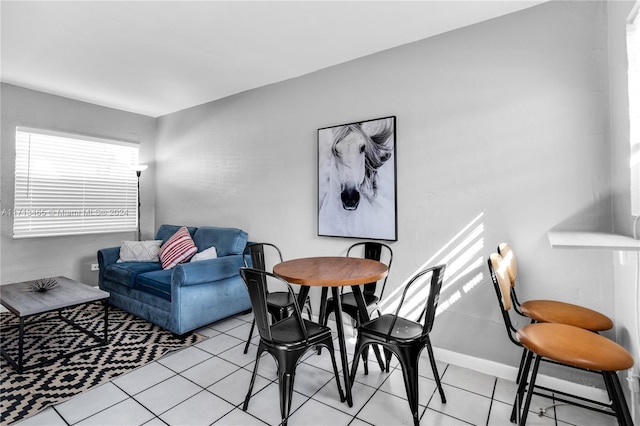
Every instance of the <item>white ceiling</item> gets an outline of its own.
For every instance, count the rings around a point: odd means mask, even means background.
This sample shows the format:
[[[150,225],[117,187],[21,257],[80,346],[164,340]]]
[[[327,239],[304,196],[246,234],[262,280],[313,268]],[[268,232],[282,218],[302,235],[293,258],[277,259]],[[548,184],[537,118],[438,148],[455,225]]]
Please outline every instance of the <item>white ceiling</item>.
[[[101,105],[156,117],[255,88],[302,75],[360,57],[539,4],[541,0],[463,1],[114,1],[2,1],[0,5],[1,23],[1,53],[0,78],[3,82]]]

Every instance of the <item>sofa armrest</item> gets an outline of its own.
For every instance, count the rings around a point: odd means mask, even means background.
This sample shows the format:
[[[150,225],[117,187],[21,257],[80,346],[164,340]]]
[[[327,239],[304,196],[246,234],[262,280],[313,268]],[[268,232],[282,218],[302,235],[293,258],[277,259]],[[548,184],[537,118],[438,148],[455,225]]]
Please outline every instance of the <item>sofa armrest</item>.
[[[231,255],[222,257],[195,262],[190,262],[177,265],[172,274],[172,285],[183,286],[195,285],[217,281],[236,276],[239,276],[239,268],[244,266],[242,259],[242,255]]]
[[[116,263],[119,258],[120,248],[119,246],[117,247],[112,247],[98,250],[97,257],[100,269],[104,269],[107,266],[111,264]]]
[[[97,254],[97,258],[99,266],[99,285],[103,282],[105,270],[107,266],[111,264],[115,264],[119,258],[120,247],[111,247],[98,250]]]

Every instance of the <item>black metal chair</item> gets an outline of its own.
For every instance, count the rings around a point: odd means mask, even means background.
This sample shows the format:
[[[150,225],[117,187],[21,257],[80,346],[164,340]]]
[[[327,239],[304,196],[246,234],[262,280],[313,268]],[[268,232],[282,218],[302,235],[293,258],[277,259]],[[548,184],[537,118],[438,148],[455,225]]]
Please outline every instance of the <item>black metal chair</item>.
[[[360,242],[352,245],[348,248],[346,256],[348,257],[353,256],[358,249],[362,249],[362,257],[384,262],[390,271],[393,258],[393,254],[392,250],[388,245],[377,242]],[[386,285],[388,274],[379,286],[377,281],[364,285],[362,293],[369,315],[375,311],[380,315],[379,301],[382,299]],[[357,304],[353,292],[350,291],[344,292],[344,286],[341,292],[342,311],[351,317],[354,330],[358,328],[362,322]],[[326,325],[328,321],[328,316],[331,312],[335,312],[335,303],[332,297],[326,298],[326,307],[321,313],[320,324]],[[366,350],[363,354],[363,362],[365,374],[368,374],[368,354]]]
[[[245,267],[252,267],[256,269],[267,271],[267,264],[271,265],[271,270],[273,265],[283,261],[282,253],[276,245],[269,243],[253,243],[246,246],[243,253],[243,258]],[[274,321],[278,321],[291,315],[293,311],[293,301],[288,292],[284,291],[278,292],[270,292],[267,299],[269,313],[271,314]],[[244,351],[245,355],[248,351],[255,327],[255,318],[251,326],[250,332],[245,345]],[[309,297],[304,305],[311,320],[312,314]],[[251,264],[247,261],[250,260]]]
[[[491,253],[488,262],[490,273],[509,339],[517,346],[526,349],[525,361],[519,373],[520,379],[511,415],[511,422],[519,421],[520,426],[525,426],[533,394],[543,396],[558,402],[569,404],[615,416],[619,424],[624,426],[633,424],[618,377],[616,372],[631,368],[634,362],[632,356],[620,345],[594,332],[571,325],[556,323],[531,323],[517,330],[511,321],[509,313],[513,305],[511,295],[511,281],[509,275],[509,262],[497,253]],[[602,375],[611,402],[609,404],[537,385],[536,381],[539,365],[542,360],[556,364]]]
[[[365,347],[369,345],[382,345],[387,353],[391,352],[397,356],[402,369],[408,401],[411,409],[415,425],[419,425],[418,400],[418,365],[421,352],[426,347],[433,372],[442,402],[446,404],[446,399],[437,369],[429,336],[433,326],[446,266],[443,264],[423,270],[414,276],[405,287],[395,314],[385,314],[361,325],[358,330],[358,334],[351,373],[351,383],[355,378],[359,359]],[[407,319],[399,315],[409,289],[416,283],[422,289],[421,284],[427,284],[427,274],[431,275],[428,294],[418,317],[418,322]],[[413,300],[420,296],[421,292],[412,288]],[[387,369],[390,360],[387,356]]]
[[[244,401],[243,410],[247,410],[262,353],[266,351],[273,356],[277,363],[282,424],[286,425],[290,411],[293,392],[296,366],[306,352],[320,346],[326,347],[331,356],[333,369],[341,401],[345,400],[343,391],[340,383],[333,345],[331,329],[303,319],[300,310],[295,293],[287,282],[274,274],[260,270],[248,268],[240,268],[240,274],[247,287],[253,308],[255,320],[260,336],[255,365],[248,392]],[[286,287],[293,303],[293,311],[291,315],[275,323],[268,307],[269,288]]]

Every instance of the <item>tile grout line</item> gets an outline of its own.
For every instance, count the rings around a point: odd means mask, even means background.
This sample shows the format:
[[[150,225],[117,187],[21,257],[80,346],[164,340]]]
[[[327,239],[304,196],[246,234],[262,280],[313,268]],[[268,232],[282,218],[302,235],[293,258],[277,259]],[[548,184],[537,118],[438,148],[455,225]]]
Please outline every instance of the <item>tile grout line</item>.
[[[491,396],[489,408],[489,411],[487,415],[486,426],[489,426],[489,422],[491,417],[491,412],[493,408],[494,397],[497,385],[497,378],[494,378],[494,382]]]

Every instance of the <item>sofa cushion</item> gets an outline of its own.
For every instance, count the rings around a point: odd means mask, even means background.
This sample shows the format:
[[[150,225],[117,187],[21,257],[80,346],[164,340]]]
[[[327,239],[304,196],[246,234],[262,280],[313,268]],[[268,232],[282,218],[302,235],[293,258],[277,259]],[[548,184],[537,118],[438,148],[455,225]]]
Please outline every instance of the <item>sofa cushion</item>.
[[[155,295],[162,298],[171,301],[171,288],[172,270],[160,270],[158,271],[148,272],[137,276],[135,284],[135,288],[143,292]]]
[[[118,262],[159,262],[159,250],[163,240],[150,240],[148,241],[123,241],[120,249]]]
[[[155,239],[158,240],[162,240],[164,243],[182,227],[181,225],[170,225],[164,224],[159,227]],[[188,230],[191,236],[193,237],[198,227],[187,227]]]
[[[197,253],[191,258],[190,262],[194,262],[217,258],[217,250],[215,246],[213,246],[209,248],[204,250]]]
[[[130,287],[134,287],[136,277],[140,274],[152,271],[162,270],[161,262],[123,262],[121,263],[117,263],[106,266],[104,273],[104,279],[110,281],[118,283]]]
[[[216,246],[217,256],[219,257],[242,254],[247,242],[248,235],[245,231],[235,228],[225,228],[206,226],[202,226],[197,229],[193,238],[199,252],[203,251],[213,246]]]
[[[197,252],[197,248],[186,227],[181,227],[178,231],[167,240],[160,248],[159,254],[163,269],[170,269],[181,263],[186,262]]]

